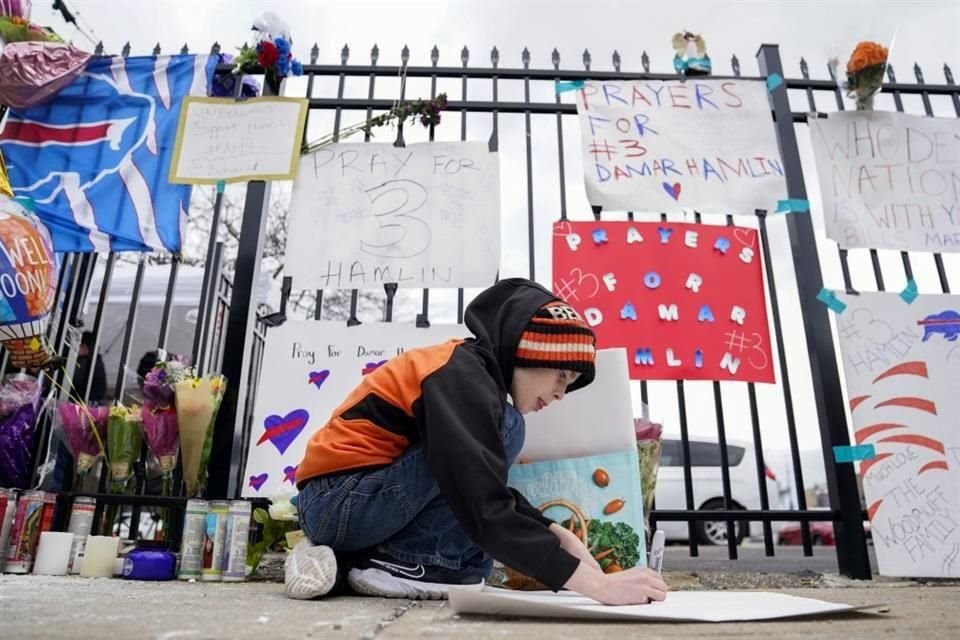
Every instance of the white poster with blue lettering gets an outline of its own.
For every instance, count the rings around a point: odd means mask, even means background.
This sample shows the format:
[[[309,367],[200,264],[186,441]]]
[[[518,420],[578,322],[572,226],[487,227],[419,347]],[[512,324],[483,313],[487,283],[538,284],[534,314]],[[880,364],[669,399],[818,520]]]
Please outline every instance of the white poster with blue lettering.
[[[960,375],[960,295],[921,295],[914,298],[909,288],[904,294],[889,293],[835,294],[844,307],[836,321],[851,418],[854,448],[837,451],[840,461],[858,460],[864,499],[881,576],[960,578],[960,396],[957,392]]]
[[[755,215],[755,209],[775,210],[778,201],[787,198],[783,171],[766,85],[763,81],[692,79],[663,81],[645,80],[619,82],[587,81],[577,92],[586,193],[590,204],[607,211],[678,212],[693,210],[704,213]]]
[[[832,113],[827,118],[811,117],[809,123],[821,194],[826,234],[843,248],[867,248],[938,252],[960,252],[960,121],[956,118],[938,118],[880,111]]]
[[[298,289],[356,288],[381,289],[386,282],[412,287],[486,287],[494,283],[500,264],[500,201],[498,153],[489,151],[487,142],[430,142],[398,148],[389,143],[333,144],[301,157],[293,191],[284,271]]]

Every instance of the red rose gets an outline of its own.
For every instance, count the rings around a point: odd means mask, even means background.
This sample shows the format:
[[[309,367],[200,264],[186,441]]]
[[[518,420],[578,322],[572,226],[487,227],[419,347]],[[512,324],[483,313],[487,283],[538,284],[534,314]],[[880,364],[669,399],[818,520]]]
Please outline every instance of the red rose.
[[[279,53],[275,45],[270,42],[265,41],[258,44],[258,63],[263,69],[271,68],[279,60]]]

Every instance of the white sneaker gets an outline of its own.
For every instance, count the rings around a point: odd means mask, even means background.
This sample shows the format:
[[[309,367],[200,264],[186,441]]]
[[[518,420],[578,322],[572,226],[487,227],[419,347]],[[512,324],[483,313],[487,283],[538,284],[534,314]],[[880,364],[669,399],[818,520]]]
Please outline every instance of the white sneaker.
[[[287,556],[284,563],[285,577],[284,587],[286,595],[291,598],[307,600],[327,595],[333,589],[337,582],[338,568],[336,558],[333,551],[330,547],[312,544],[309,540],[305,539],[299,542]]]

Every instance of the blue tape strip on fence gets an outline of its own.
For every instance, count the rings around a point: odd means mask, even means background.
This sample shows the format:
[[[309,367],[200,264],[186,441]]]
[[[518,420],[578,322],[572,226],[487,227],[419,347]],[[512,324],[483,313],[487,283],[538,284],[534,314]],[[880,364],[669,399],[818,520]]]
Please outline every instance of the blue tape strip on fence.
[[[219,180],[216,184],[216,192],[220,194],[224,193],[225,189],[225,181],[223,180]]]
[[[767,77],[766,83],[768,92],[771,92],[783,84],[783,79],[778,73],[773,73]]]
[[[835,461],[838,463],[851,463],[855,461],[866,460],[874,458],[876,454],[874,444],[866,444],[855,446],[837,446],[833,447]]]
[[[908,282],[906,288],[898,295],[908,304],[910,304],[919,296],[918,287],[915,281],[911,279]]]
[[[585,80],[574,80],[576,81],[564,82],[558,82],[556,86],[556,93],[558,94],[583,88],[585,84]]]
[[[777,203],[777,207],[775,213],[798,213],[809,212],[809,201],[806,199],[788,199],[786,200],[779,200]]]
[[[837,298],[834,292],[826,289],[821,289],[816,298],[837,314],[842,314],[846,308],[846,304]]]

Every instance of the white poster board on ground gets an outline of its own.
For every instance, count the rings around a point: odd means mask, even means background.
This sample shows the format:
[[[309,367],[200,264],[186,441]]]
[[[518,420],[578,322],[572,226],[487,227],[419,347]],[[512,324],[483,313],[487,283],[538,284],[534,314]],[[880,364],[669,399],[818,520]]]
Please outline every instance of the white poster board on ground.
[[[398,148],[386,143],[334,144],[302,157],[293,191],[284,271],[296,288],[381,288],[386,282],[412,287],[486,287],[494,284],[500,261],[500,205],[498,153],[490,152],[486,142],[431,142]]]
[[[170,183],[209,184],[255,180],[292,180],[296,173],[309,102],[302,98],[270,97],[252,98],[242,101],[226,98],[186,97],[183,102],[169,177]]]
[[[288,321],[282,325],[268,330],[243,482],[242,497],[269,497],[281,491],[294,490],[293,473],[302,459],[307,443],[314,432],[324,426],[334,410],[360,382],[362,376],[402,350],[439,343],[449,339],[469,336],[468,330],[460,325],[434,325],[428,328],[418,328],[413,325],[392,323],[373,323],[349,327],[343,322],[307,321]]]
[[[680,79],[676,80],[588,81],[577,92],[586,192],[590,204],[611,211],[681,212],[692,209],[704,213],[755,215],[755,209],[775,210],[778,200],[787,198],[783,171],[766,85],[760,80]]]
[[[938,252],[960,252],[960,121],[956,118],[935,118],[892,112],[836,112],[825,118],[810,117],[809,126],[821,191],[826,233],[843,248],[868,248]]]
[[[635,436],[626,350],[622,349],[606,349],[597,351],[596,377],[593,383],[538,412],[525,416],[526,428],[526,441],[519,457],[519,461],[534,462],[621,452],[635,447]]]
[[[704,622],[727,622],[820,616],[873,608],[878,606],[859,607],[778,593],[760,592],[712,592],[690,591],[670,592],[664,601],[646,605],[608,606],[573,592],[519,592],[488,587],[481,590],[465,588],[452,588],[449,597],[452,610],[459,614],[482,614],[515,617],[583,619],[619,621]]]
[[[836,294],[848,306],[836,320],[855,445],[874,445],[875,457],[858,462],[880,575],[909,577],[960,577],[960,296],[920,295],[909,305],[896,293],[865,293],[855,296]]]

